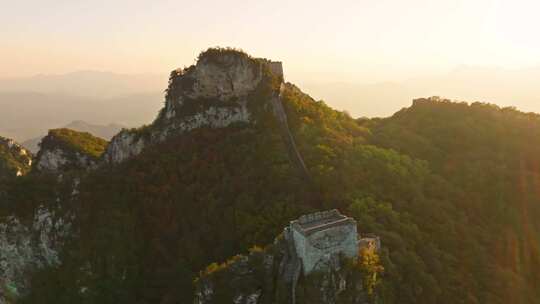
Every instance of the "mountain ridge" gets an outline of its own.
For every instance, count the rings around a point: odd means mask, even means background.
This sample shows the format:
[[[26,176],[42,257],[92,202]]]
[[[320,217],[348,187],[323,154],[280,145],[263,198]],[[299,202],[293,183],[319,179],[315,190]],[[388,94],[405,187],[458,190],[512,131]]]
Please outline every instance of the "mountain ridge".
[[[162,106],[163,90],[148,94],[138,94],[110,99],[78,98],[73,96],[39,93],[32,94],[22,93],[6,93],[0,92],[0,106],[2,110],[0,114],[0,134],[14,139],[21,142],[46,134],[49,129],[62,127],[75,120],[81,120],[99,124],[107,124],[112,122],[129,127],[151,122],[155,118],[156,114]]]

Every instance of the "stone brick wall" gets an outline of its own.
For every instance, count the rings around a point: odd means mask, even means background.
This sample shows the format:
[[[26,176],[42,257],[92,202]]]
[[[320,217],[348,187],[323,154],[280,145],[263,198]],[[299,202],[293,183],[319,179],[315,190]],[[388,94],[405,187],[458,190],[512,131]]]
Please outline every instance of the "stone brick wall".
[[[356,223],[354,220],[343,216],[336,210],[331,211],[316,213],[303,216],[296,221],[291,222],[291,228],[297,254],[302,261],[303,270],[305,275],[315,270],[322,270],[327,267],[333,257],[343,254],[348,257],[353,258],[358,256],[358,237]],[[303,228],[311,229],[308,234]],[[313,227],[317,228],[314,231]]]

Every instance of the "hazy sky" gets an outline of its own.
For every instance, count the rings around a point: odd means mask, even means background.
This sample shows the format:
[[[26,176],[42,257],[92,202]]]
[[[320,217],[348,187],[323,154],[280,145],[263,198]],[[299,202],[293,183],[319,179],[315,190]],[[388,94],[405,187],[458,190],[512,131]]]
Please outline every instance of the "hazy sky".
[[[0,0],[0,77],[13,77],[66,72],[89,69],[129,73],[166,73],[176,67],[191,64],[198,53],[210,46],[232,46],[244,49],[253,55],[284,61],[287,78],[295,82],[319,82],[338,81],[361,82],[397,81],[413,77],[446,72],[460,65],[476,65],[515,68],[540,66],[540,1],[462,0],[453,1],[421,0],[394,1],[384,0],[335,0],[331,1],[299,0],[246,1],[236,0],[213,1],[207,0],[154,0],[150,1],[124,0],[90,0],[86,1],[68,0]]]

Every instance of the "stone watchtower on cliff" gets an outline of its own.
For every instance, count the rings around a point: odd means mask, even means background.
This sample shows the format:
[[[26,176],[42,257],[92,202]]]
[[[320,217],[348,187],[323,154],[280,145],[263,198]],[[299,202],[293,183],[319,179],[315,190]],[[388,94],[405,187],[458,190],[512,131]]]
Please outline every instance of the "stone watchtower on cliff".
[[[291,221],[289,226],[285,227],[284,231],[284,235],[288,248],[286,256],[282,263],[281,270],[284,280],[288,285],[288,293],[289,303],[295,304],[296,294],[296,285],[301,274],[308,275],[314,271],[326,271],[333,268],[334,264],[339,261],[339,256],[354,258],[358,257],[359,246],[356,221],[352,218],[343,215],[336,209],[333,210],[304,215],[298,219]]]
[[[358,257],[358,243],[357,224],[354,219],[341,214],[336,209],[328,211],[315,213],[302,216],[297,220],[292,221],[289,227],[292,237],[296,253],[301,262],[304,276],[315,270],[322,270],[329,266],[332,258],[341,254],[350,258]]]

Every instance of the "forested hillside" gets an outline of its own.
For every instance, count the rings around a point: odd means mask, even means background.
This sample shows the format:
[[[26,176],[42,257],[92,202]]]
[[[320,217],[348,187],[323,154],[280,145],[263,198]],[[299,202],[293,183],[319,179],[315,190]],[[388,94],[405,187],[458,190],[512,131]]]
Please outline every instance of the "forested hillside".
[[[257,122],[231,124],[220,128],[200,127],[145,148],[140,154],[118,164],[104,163],[72,183],[68,174],[63,179],[37,172],[6,182],[0,194],[2,212],[28,219],[37,208],[47,208],[63,219],[69,219],[69,234],[59,234],[61,263],[33,272],[30,290],[16,303],[189,303],[193,301],[193,281],[207,265],[247,251],[251,246],[270,244],[288,222],[306,212],[336,208],[358,220],[359,231],[374,233],[381,237],[382,248],[379,254],[384,271],[375,287],[377,303],[540,303],[540,254],[539,247],[540,189],[538,149],[534,143],[540,139],[540,119],[535,115],[483,104],[454,103],[436,99],[422,100],[386,119],[356,120],[313,99],[288,82],[281,86],[280,96],[292,134],[309,173],[308,178],[299,173],[291,161],[276,119],[262,106],[254,111]],[[273,92],[262,90],[251,96],[248,105],[263,105]]]
[[[466,217],[465,226],[457,228],[466,246],[460,249],[462,267],[470,271],[474,282],[468,282],[472,286],[476,285],[477,294],[485,293],[486,300],[495,301],[492,297],[506,298],[510,303],[519,300],[525,303],[534,303],[540,284],[538,272],[540,265],[540,190],[540,115],[532,113],[522,113],[513,108],[500,108],[492,104],[453,102],[435,97],[415,100],[412,107],[405,109],[386,119],[361,122],[373,131],[370,142],[381,147],[390,148],[413,157],[427,161],[433,172],[447,180],[457,191],[459,198],[453,205]]]

